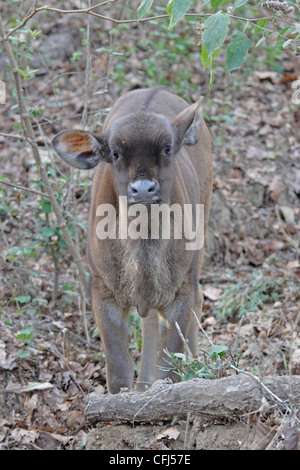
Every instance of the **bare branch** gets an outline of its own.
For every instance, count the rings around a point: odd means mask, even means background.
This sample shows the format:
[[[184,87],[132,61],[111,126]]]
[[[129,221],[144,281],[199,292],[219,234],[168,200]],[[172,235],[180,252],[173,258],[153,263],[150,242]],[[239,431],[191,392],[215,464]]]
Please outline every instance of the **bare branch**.
[[[0,136],[12,138],[22,140],[24,140],[24,136],[20,135],[5,133],[0,132]]]
[[[167,18],[169,18],[169,14],[164,14],[148,17],[123,20],[110,17],[97,13],[94,10],[100,7],[116,1],[118,0],[108,0],[93,6],[90,6],[84,9],[64,10],[46,5],[36,8],[24,18],[22,22],[8,32],[5,38],[7,38],[17,30],[24,26],[33,16],[42,11],[47,11],[62,14],[87,14],[103,20],[105,20],[117,25],[135,23],[140,23]],[[261,20],[274,20],[274,16],[253,18],[246,18],[237,16],[233,14],[228,14],[231,18],[248,22],[254,24]],[[211,13],[186,13],[185,17],[203,18],[211,16]],[[258,28],[270,33],[274,33],[283,38],[288,40],[288,37],[276,31],[265,28],[258,25],[254,25]],[[3,36],[2,41],[5,39]]]

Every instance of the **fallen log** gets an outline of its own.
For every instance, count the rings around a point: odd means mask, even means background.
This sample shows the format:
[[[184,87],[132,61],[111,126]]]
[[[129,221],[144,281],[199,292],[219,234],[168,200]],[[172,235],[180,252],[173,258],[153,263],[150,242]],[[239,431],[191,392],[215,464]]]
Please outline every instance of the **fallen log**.
[[[265,377],[260,379],[254,376],[241,374],[213,380],[199,379],[193,379],[183,382],[173,384],[166,380],[159,380],[154,383],[151,388],[144,392],[125,392],[114,395],[108,394],[91,398],[86,408],[85,415],[87,421],[92,424],[109,421],[142,422],[152,422],[171,421],[175,416],[185,420],[189,412],[193,416],[202,415],[216,417],[238,417],[261,409],[261,407],[276,406],[281,407],[288,411],[293,407],[300,405],[300,376],[283,376]]]

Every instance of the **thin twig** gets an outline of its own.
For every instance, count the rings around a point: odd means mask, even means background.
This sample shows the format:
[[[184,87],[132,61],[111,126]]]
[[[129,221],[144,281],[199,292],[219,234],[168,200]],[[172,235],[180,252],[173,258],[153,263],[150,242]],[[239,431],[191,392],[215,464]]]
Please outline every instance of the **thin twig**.
[[[184,450],[187,450],[187,444],[188,434],[190,418],[190,412],[187,413],[186,424],[185,430],[184,445]]]
[[[44,273],[39,271],[33,270],[31,270],[15,266],[11,265],[11,263],[9,263],[1,259],[0,260],[0,265],[1,265],[5,266],[2,268],[0,267],[1,269],[5,269],[9,271],[12,270],[14,270],[26,273],[32,275],[39,275],[37,276],[42,277],[49,278],[51,275],[51,273]]]
[[[267,446],[266,446],[265,450],[270,450],[278,438],[283,434],[285,430],[289,425],[289,421],[285,419],[283,419],[275,434]],[[286,418],[288,412],[286,412],[283,418]]]
[[[174,373],[175,373],[183,378],[186,374],[186,372],[183,367],[181,367],[179,362],[176,362],[176,361],[169,351],[165,348],[163,350],[164,354],[168,357],[169,361],[168,364],[173,365],[174,367]],[[160,369],[163,370],[167,370],[171,369],[169,367],[165,368],[164,366],[160,366]]]
[[[107,1],[100,3],[90,7],[91,8],[72,10],[64,10],[52,7],[45,5],[41,7],[35,7],[31,13],[30,13],[26,16],[25,17],[21,23],[20,23],[14,28],[7,33],[6,37],[3,36],[3,40],[7,38],[17,30],[21,28],[36,14],[42,11],[49,11],[58,13],[63,14],[73,14],[77,13],[81,14],[82,13],[91,14],[93,13],[97,16],[103,17],[102,16],[102,15],[95,14],[93,10],[99,7],[116,1],[117,0],[107,0]]]
[[[16,139],[25,140],[24,137],[25,136],[20,135],[5,133],[0,132],[0,136],[12,138]]]
[[[26,192],[30,192],[41,196],[44,197],[49,198],[49,196],[45,193],[27,188],[18,184],[13,183],[2,180],[0,180],[0,184],[4,184],[14,188],[22,190]]]
[[[171,388],[173,384],[171,384],[168,388],[164,388],[156,393],[140,408],[135,414],[133,418],[133,421],[142,410],[154,399],[159,395],[166,392]]]
[[[81,121],[81,129],[85,129],[87,122],[88,104],[91,85],[91,81],[92,65],[91,61],[90,40],[90,17],[88,16],[87,24],[86,41],[86,47],[85,49],[86,53],[86,57],[85,80],[85,91],[84,104]],[[91,7],[91,0],[88,0],[88,3],[90,9]]]
[[[191,309],[195,317],[199,327],[204,335],[205,335],[211,345],[212,347],[213,345],[213,343],[207,334],[204,330],[194,310],[192,309]]]
[[[183,343],[188,355],[191,357],[193,357],[193,355],[188,345],[187,341],[182,332],[178,323],[176,322],[175,321],[175,325],[179,335]]]
[[[243,374],[244,374],[250,377],[260,384],[263,389],[271,396],[273,400],[281,405],[285,406],[285,407],[290,414],[291,412],[291,411],[289,407],[287,406],[287,402],[284,400],[282,400],[273,393],[268,387],[264,385],[260,379],[256,376],[250,373],[251,372],[244,371],[238,368],[231,363],[230,362],[230,367],[237,371],[238,373]]]

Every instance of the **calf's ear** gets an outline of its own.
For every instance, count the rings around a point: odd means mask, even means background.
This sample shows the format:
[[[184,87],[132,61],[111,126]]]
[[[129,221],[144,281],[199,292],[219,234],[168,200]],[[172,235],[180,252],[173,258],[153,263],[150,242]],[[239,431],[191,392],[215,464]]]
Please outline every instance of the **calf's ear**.
[[[108,159],[109,153],[108,147],[104,139],[96,137],[93,135],[87,132],[79,130],[74,130],[70,131],[65,131],[61,132],[55,136],[52,142],[53,147],[60,157],[73,167],[81,169],[90,169],[97,165],[100,161]]]
[[[183,111],[177,116],[173,122],[173,126],[175,127],[177,137],[177,141],[178,151],[181,145],[194,145],[198,142],[203,121],[203,115],[201,101],[200,99],[199,101],[190,106]]]

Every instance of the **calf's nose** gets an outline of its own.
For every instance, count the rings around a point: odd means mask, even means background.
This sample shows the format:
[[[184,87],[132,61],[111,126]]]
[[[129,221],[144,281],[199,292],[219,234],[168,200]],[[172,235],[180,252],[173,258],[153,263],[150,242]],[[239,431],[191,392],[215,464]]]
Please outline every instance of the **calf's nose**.
[[[137,180],[130,182],[128,186],[128,204],[139,203],[149,203],[158,202],[160,199],[160,190],[158,181],[154,179],[137,179]]]

